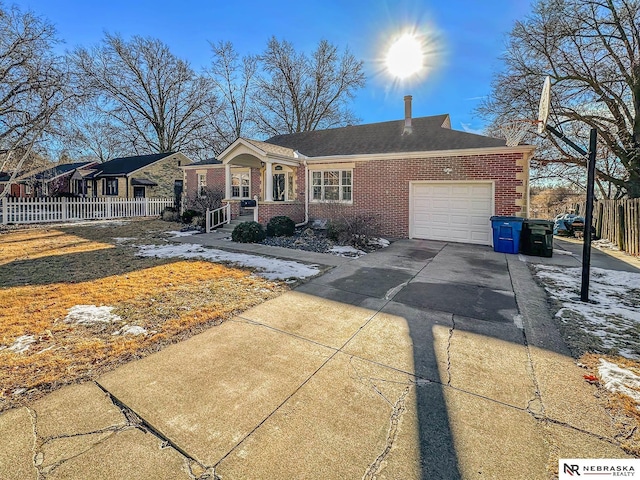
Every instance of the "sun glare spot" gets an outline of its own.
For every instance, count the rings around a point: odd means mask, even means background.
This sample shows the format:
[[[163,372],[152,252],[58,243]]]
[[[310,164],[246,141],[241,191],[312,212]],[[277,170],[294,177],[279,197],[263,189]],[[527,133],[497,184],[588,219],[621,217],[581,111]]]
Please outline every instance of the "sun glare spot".
[[[419,72],[423,67],[424,54],[421,43],[416,37],[410,34],[404,34],[395,41],[390,47],[387,53],[385,62],[387,68],[392,75],[400,79],[405,79]]]

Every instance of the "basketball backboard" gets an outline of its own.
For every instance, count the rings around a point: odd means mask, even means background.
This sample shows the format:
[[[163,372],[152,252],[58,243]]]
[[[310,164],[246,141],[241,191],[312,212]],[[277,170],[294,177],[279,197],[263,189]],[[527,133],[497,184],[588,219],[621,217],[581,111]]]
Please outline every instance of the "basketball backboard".
[[[545,131],[545,129],[549,115],[551,92],[551,81],[549,75],[545,79],[542,90],[540,99],[538,117],[538,133],[541,134]]]

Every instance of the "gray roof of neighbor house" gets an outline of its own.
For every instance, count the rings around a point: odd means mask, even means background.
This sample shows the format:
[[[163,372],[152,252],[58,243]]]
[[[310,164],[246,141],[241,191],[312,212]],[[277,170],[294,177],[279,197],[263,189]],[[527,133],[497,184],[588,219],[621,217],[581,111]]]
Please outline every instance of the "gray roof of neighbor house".
[[[206,165],[219,164],[223,163],[219,160],[215,158],[208,158],[210,159],[205,159],[197,162],[191,163],[189,166],[191,167],[201,165]]]
[[[34,177],[37,179],[51,179],[64,174],[73,172],[74,170],[82,168],[97,163],[91,161],[89,162],[79,162],[67,164],[61,164],[46,170],[41,171],[37,173]]]
[[[505,147],[505,140],[449,129],[449,114],[412,118],[412,133],[403,135],[405,120],[392,121],[281,135],[270,138],[265,142],[296,150],[302,154],[310,157],[344,155],[391,153],[452,150],[497,147]]]
[[[177,152],[170,152],[168,153],[164,153],[136,156],[116,158],[98,165],[96,166],[97,170],[96,176],[113,176],[126,175],[137,170],[176,153]]]

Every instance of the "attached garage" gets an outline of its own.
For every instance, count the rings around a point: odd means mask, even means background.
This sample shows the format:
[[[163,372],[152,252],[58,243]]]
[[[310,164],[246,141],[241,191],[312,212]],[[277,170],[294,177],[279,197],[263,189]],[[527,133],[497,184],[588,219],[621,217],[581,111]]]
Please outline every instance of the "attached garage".
[[[494,187],[493,182],[410,182],[409,238],[448,241],[488,245],[492,245],[492,232],[490,218],[494,213]]]

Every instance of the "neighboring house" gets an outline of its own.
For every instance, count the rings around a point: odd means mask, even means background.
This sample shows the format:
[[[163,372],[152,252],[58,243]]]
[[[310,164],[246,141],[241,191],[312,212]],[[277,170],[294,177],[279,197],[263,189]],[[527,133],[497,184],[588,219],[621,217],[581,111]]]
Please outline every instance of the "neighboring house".
[[[158,197],[180,197],[182,193],[183,174],[181,167],[191,164],[191,160],[183,154],[178,152],[165,153],[117,158],[101,164],[95,165],[92,170],[77,171],[72,178],[74,182],[74,191],[90,197],[110,197],[133,198]]]
[[[232,215],[240,213],[241,200],[257,197],[259,221],[264,224],[275,215],[286,215],[301,223],[309,219],[330,219],[337,215],[348,217],[362,215],[376,218],[381,234],[392,237],[443,240],[492,245],[492,232],[490,219],[491,215],[528,216],[529,162],[535,147],[527,145],[508,147],[503,140],[452,130],[448,114],[416,118],[411,118],[411,96],[405,98],[405,120],[386,122],[275,136],[263,142],[240,137],[218,157],[219,163],[195,164],[185,167],[185,191],[190,195],[203,186],[223,189],[226,201],[231,203]]]
[[[34,196],[53,196],[63,194],[77,194],[81,192],[75,191],[72,180],[72,176],[78,172],[84,172],[98,164],[96,162],[79,162],[75,163],[58,165],[54,167],[39,172],[26,179],[21,182],[31,182],[32,190]]]
[[[71,178],[76,171],[83,171],[94,166],[98,162],[78,162],[67,164],[60,164],[50,168],[41,169],[31,172],[19,172],[11,183],[11,185],[8,195],[16,197],[33,197],[50,196],[73,193]],[[0,176],[0,193],[5,187],[6,183],[10,181],[11,177],[11,173],[2,173]]]
[[[2,194],[11,178],[11,174],[6,172],[0,172],[0,194]],[[10,189],[7,193],[7,195],[12,195],[11,190],[13,189]]]

